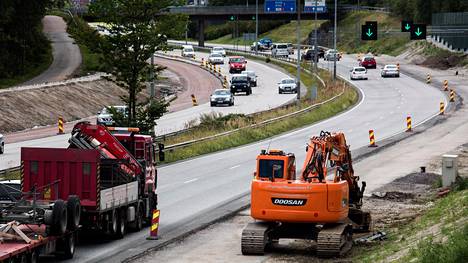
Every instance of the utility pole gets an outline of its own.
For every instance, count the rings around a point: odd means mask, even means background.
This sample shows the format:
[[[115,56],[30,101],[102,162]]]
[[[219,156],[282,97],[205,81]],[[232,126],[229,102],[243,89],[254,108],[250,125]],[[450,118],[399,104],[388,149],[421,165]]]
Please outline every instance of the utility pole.
[[[258,0],[256,0],[256,24],[255,41],[255,54],[258,55],[258,29],[259,25],[258,18]]]
[[[301,60],[300,62],[301,56],[300,58],[301,52],[301,43],[300,39],[301,35],[300,29],[301,11],[301,0],[297,0],[297,30],[297,78],[297,82],[296,86],[297,94],[297,104],[299,107],[300,103],[301,83]]]
[[[336,79],[336,68],[337,52],[336,48],[337,34],[337,0],[335,0],[334,19],[334,43],[333,47],[335,51],[334,56],[333,76],[333,81],[337,80]]]
[[[318,35],[317,30],[318,32],[317,23],[317,12],[318,0],[316,0],[315,3],[315,26],[314,39],[315,37],[314,44],[314,60],[315,70],[317,74],[318,64],[318,45],[318,41],[317,39]]]

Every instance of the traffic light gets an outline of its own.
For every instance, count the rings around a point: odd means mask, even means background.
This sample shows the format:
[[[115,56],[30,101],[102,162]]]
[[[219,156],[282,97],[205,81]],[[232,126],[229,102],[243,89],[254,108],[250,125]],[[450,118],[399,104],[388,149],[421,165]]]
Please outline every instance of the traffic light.
[[[411,21],[402,21],[401,24],[401,32],[410,32],[412,27],[413,27],[413,22]]]
[[[229,21],[233,21],[237,20],[237,16],[235,15],[230,15],[229,17]]]
[[[377,29],[378,31],[377,22],[375,21],[366,21],[366,25],[362,25],[361,32],[361,39],[364,40],[377,40]]]
[[[411,33],[411,40],[422,40],[426,39],[426,24],[413,24],[413,28],[412,26],[410,33]]]

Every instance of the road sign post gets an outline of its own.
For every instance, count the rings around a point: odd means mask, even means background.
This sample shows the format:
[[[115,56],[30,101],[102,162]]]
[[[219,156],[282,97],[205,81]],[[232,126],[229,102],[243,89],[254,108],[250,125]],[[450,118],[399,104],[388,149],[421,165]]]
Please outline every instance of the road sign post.
[[[303,12],[306,13],[323,13],[327,12],[326,0],[305,0],[304,8]]]
[[[296,0],[266,0],[264,6],[265,10],[263,10],[267,13],[292,13],[296,12]]]
[[[401,24],[401,32],[410,32],[412,27],[413,27],[413,22],[411,21],[402,21]]]
[[[377,22],[371,21],[367,21],[366,24],[361,26],[361,39],[364,40],[377,40],[378,35],[378,31]]]
[[[413,24],[413,28],[412,26],[410,33],[411,33],[411,40],[425,40],[426,38],[426,24]]]

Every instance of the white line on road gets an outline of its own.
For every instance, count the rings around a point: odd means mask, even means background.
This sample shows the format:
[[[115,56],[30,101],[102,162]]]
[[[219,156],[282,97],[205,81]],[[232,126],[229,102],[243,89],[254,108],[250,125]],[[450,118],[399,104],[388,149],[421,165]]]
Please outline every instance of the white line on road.
[[[185,184],[197,181],[198,179],[199,178],[195,178],[184,182],[184,184]]]
[[[235,165],[235,166],[228,168],[230,169],[234,169],[240,167],[240,165]]]

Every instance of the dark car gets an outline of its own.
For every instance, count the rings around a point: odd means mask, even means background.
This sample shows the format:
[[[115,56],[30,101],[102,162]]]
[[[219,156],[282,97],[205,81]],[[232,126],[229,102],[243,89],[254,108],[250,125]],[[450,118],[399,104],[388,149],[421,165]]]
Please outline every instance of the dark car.
[[[307,49],[307,51],[301,56],[302,60],[307,60],[305,61],[313,60],[315,53],[314,55],[315,52],[313,48],[311,49]],[[319,47],[317,50],[317,60],[324,57],[324,53],[325,53],[324,49]]]
[[[232,76],[230,88],[231,93],[235,95],[238,92],[245,92],[247,96],[248,95],[252,94],[252,90],[248,76],[245,74],[236,74]]]
[[[366,56],[362,59],[360,60],[359,65],[366,68],[372,68],[376,69],[377,66],[375,58],[371,56]]]

